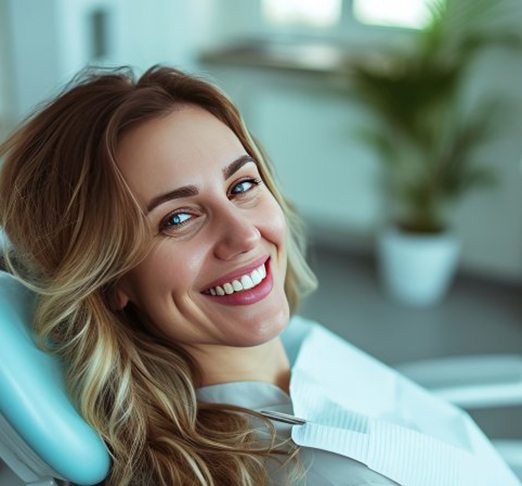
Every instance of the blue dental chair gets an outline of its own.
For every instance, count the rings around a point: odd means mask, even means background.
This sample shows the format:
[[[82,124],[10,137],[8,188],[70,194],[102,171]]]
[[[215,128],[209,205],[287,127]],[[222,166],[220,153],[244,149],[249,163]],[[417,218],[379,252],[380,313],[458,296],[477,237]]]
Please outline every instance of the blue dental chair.
[[[92,428],[83,420],[70,401],[65,390],[62,369],[57,360],[39,350],[34,343],[30,326],[35,296],[9,274],[0,270],[0,458],[26,485],[47,486],[63,484],[93,485],[102,481],[108,474],[110,467],[110,458],[104,443]]]

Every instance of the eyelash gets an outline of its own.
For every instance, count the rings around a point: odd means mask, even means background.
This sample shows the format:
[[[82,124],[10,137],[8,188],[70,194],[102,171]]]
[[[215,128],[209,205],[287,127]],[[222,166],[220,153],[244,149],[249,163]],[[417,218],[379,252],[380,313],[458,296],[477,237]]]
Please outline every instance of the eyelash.
[[[191,214],[186,211],[178,211],[169,214],[166,218],[164,218],[160,224],[160,231],[169,230],[176,230],[188,223],[193,218],[189,218],[175,225],[168,224],[170,220],[177,215],[186,214]],[[263,181],[259,178],[248,178],[250,179],[245,179],[234,184],[233,189],[238,186],[245,183],[252,183],[251,187],[243,192],[232,194],[235,197],[240,197],[247,194],[256,187],[260,185]]]

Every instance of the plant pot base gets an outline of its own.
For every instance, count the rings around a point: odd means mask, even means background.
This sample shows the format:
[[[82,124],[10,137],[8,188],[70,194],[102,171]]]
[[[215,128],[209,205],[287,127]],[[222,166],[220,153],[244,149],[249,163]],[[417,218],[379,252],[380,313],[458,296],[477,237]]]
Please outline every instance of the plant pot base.
[[[387,294],[395,300],[406,305],[420,307],[430,306],[439,302],[444,298],[453,279],[457,267],[460,250],[460,244],[454,235],[450,233],[444,233],[437,235],[416,235],[404,233],[392,229],[383,232],[378,239],[378,252],[380,275],[383,286]]]

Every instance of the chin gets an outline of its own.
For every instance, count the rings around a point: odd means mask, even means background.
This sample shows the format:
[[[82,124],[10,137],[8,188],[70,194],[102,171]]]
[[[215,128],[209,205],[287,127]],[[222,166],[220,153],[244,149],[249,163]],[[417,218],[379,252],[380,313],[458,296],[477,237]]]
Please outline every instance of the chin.
[[[278,315],[258,322],[250,322],[242,326],[243,332],[237,337],[235,346],[248,347],[257,346],[272,340],[280,335],[288,323],[289,319],[289,310],[287,305]]]

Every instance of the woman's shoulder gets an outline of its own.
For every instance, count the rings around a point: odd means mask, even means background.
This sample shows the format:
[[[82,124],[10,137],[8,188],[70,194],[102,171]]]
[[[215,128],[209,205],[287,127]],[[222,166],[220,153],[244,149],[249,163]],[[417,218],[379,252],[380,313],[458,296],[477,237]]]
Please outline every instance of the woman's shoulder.
[[[366,465],[351,458],[341,455],[322,450],[310,448],[304,448],[302,452],[303,462],[312,464],[307,479],[309,484],[317,485],[354,486],[372,485],[373,486],[397,486],[398,483],[370,469]]]
[[[341,455],[318,449],[313,448],[301,447],[299,454],[299,458],[306,472],[305,476],[302,479],[302,484],[318,486],[399,486],[396,482],[370,469],[365,465],[355,460]],[[279,459],[268,459],[266,466],[270,477],[274,484],[285,484],[285,478],[288,477],[289,470],[280,468]],[[296,483],[301,486],[301,483]]]

